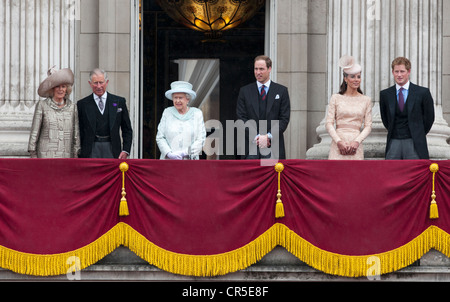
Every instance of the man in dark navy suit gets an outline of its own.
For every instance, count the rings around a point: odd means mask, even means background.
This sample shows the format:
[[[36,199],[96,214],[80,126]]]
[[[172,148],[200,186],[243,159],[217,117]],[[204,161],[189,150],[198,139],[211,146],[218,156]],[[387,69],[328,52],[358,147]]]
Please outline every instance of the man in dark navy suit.
[[[266,56],[257,56],[254,61],[254,71],[256,82],[247,85],[241,88],[239,93],[236,111],[238,120],[243,121],[246,125],[245,154],[242,158],[249,159],[257,159],[266,158],[285,159],[286,157],[283,134],[288,125],[290,117],[290,100],[287,88],[270,80],[270,73],[272,69],[272,62],[270,58]]]
[[[77,102],[80,128],[81,153],[79,157],[86,158],[113,158],[126,159],[130,153],[132,141],[132,129],[125,98],[108,93],[106,89],[109,82],[106,72],[97,68],[90,72],[89,83],[94,93],[82,99]],[[123,144],[120,135],[120,131],[122,132]]]
[[[411,63],[407,58],[399,57],[392,62],[392,71],[396,84],[393,86],[380,92],[380,111],[383,124],[388,131],[385,159],[429,159],[429,155],[426,136],[433,124],[434,120],[434,101],[428,88],[422,87],[414,84],[410,82],[409,78],[411,70]]]

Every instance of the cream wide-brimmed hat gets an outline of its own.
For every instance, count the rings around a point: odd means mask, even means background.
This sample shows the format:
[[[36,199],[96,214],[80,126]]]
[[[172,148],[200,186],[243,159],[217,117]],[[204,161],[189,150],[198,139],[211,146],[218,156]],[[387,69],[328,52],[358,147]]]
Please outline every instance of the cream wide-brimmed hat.
[[[41,83],[38,89],[38,95],[42,97],[50,97],[52,92],[53,88],[63,84],[73,85],[74,81],[74,75],[70,68],[65,68],[60,70],[56,70],[54,66],[49,69],[47,73],[48,77]]]
[[[343,70],[346,74],[353,75],[358,73],[361,72],[362,68],[361,65],[357,64],[354,58],[354,57],[346,55],[345,55],[341,57],[339,61],[339,65]]]
[[[185,93],[189,94],[191,98],[190,101],[194,100],[196,97],[196,92],[192,90],[193,85],[188,82],[182,81],[175,81],[171,83],[171,89],[165,92],[165,97],[171,100],[172,100],[172,94],[175,93]]]

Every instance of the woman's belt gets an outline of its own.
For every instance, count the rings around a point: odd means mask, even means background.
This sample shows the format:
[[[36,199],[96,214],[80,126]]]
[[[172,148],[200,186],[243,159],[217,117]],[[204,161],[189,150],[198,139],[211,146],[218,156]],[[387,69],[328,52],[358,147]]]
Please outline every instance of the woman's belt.
[[[356,130],[360,131],[359,130],[362,128],[360,127],[355,125],[347,124],[340,124],[335,128],[340,129],[348,128]]]

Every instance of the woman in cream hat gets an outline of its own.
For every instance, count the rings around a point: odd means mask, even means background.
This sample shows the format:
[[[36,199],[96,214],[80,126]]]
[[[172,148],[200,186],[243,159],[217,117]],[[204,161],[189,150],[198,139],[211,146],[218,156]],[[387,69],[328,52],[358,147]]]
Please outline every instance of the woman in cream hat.
[[[371,98],[364,95],[360,88],[361,80],[361,67],[352,56],[343,56],[338,63],[343,71],[343,81],[338,94],[333,94],[330,100],[326,120],[326,128],[332,139],[329,155],[329,159],[336,160],[360,160],[364,159],[363,140],[370,134],[372,126],[372,105]]]
[[[206,137],[206,133],[202,111],[193,107],[189,107],[189,102],[196,98],[196,93],[192,89],[192,84],[184,81],[176,81],[171,83],[171,89],[164,94],[168,99],[173,101],[173,106],[165,109],[159,124],[156,138],[157,144],[161,153],[160,159],[199,159]]]
[[[78,153],[80,148],[78,117],[77,106],[68,97],[71,93],[74,80],[74,76],[72,72],[68,67],[57,71],[54,66],[48,70],[48,76],[40,85],[38,89],[38,95],[45,98],[39,101],[35,108],[28,147],[28,150],[32,158],[71,158],[78,157]]]

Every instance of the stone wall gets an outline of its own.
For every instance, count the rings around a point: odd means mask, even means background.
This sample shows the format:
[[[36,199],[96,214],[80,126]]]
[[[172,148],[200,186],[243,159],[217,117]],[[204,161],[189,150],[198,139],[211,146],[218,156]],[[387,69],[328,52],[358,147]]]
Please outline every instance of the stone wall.
[[[285,139],[288,158],[305,158],[308,147],[317,142],[317,136],[315,130],[323,117],[326,101],[326,91],[327,55],[326,51],[327,37],[327,0],[282,0],[277,2],[277,62],[277,81],[288,87],[291,101],[291,117],[289,126],[285,133]]]
[[[55,65],[57,69],[70,67],[76,76],[71,98],[74,102],[92,92],[88,82],[89,71],[98,67],[107,70],[110,80],[109,91],[125,97],[129,104],[133,122],[138,123],[138,116],[134,116],[135,112],[134,108],[138,100],[138,90],[136,86],[139,82],[139,75],[136,71],[136,54],[139,44],[136,38],[138,30],[138,0],[59,0],[31,1],[0,1],[0,30],[4,35],[0,49],[0,157],[28,157],[27,146],[35,105],[40,99],[37,93],[38,86],[47,76],[48,69]]]
[[[393,84],[389,69],[390,60],[399,54],[410,57],[413,64],[413,82],[431,88],[436,106],[436,122],[429,136],[430,153],[433,159],[450,158],[449,144],[450,130],[447,123],[450,113],[450,89],[447,83],[450,78],[450,62],[446,54],[450,47],[450,4],[444,0],[416,0],[398,1],[380,0],[364,1],[332,0],[267,0],[268,19],[276,22],[266,27],[270,34],[267,43],[268,52],[275,58],[276,81],[288,86],[292,102],[291,122],[285,134],[288,158],[322,159],[327,157],[330,139],[324,128],[324,119],[328,101],[342,79],[336,63],[340,56],[347,53],[353,54],[363,66],[363,89],[374,100],[374,130],[365,142],[366,158],[383,158],[385,135],[378,113],[378,90]],[[46,76],[47,69],[55,64],[58,68],[69,67],[75,71],[75,82],[72,99],[77,100],[89,93],[88,74],[92,68],[101,67],[110,74],[109,90],[127,98],[135,133],[135,143],[140,140],[139,59],[138,0],[95,0],[33,1],[0,1],[0,31],[4,33],[4,47],[0,47],[0,157],[25,157],[34,106],[39,99],[36,91],[39,84]],[[133,145],[132,157],[139,157],[139,143]]]

